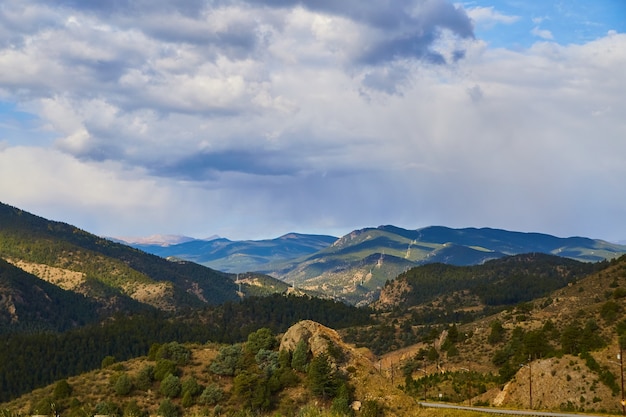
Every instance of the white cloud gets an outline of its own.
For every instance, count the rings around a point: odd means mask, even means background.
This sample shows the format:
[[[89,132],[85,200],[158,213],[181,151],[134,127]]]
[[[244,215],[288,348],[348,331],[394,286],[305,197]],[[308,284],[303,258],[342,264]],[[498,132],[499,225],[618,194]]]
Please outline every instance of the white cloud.
[[[389,22],[420,17],[403,10],[386,10],[379,22],[371,4],[357,18],[346,6],[273,8],[253,2],[208,10],[201,7],[162,13],[157,8],[140,20],[112,9],[95,12],[37,6],[38,13],[47,19],[43,30],[26,20],[14,35],[15,46],[0,45],[0,93],[40,119],[29,135],[20,136],[22,147],[9,137],[0,148],[0,176],[17,180],[0,182],[0,194],[5,202],[57,219],[72,222],[100,234],[139,235],[166,233],[237,238],[269,237],[290,231],[335,232],[385,223],[409,227],[443,224],[454,226],[490,226],[618,239],[615,223],[626,214],[626,200],[615,193],[626,174],[623,109],[626,90],[621,73],[626,65],[626,35],[616,33],[583,45],[561,46],[552,42],[539,42],[527,50],[489,49],[487,44],[437,29],[437,41],[427,42],[413,34],[403,41]],[[472,8],[467,12],[477,25],[511,24],[520,19],[489,8]],[[374,54],[368,62],[362,60],[366,46],[386,44],[397,47],[397,55]],[[430,4],[438,16],[463,16],[447,3],[433,0]],[[448,65],[434,64],[433,56],[441,57]],[[455,61],[456,52],[463,50],[466,58]]]
[[[544,29],[540,29],[538,26],[534,27],[533,28],[530,32],[532,35],[546,40],[553,40],[554,38],[552,32],[548,30]]]
[[[522,17],[515,15],[509,15],[499,12],[492,6],[488,7],[468,7],[467,12],[469,16],[476,25],[488,30],[498,24],[510,25],[519,21]]]

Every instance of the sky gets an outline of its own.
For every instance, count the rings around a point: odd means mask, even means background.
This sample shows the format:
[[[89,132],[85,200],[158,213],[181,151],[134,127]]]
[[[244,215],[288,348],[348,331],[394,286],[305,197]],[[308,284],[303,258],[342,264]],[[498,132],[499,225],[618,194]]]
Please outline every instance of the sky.
[[[101,236],[139,236],[176,234],[202,238],[215,235],[237,240],[272,238],[290,232],[342,235],[356,229],[388,224],[411,229],[435,225],[491,228],[626,241],[626,0],[564,1],[478,0],[454,3],[446,0],[111,0],[4,0],[0,5],[0,201],[49,219],[66,222]]]

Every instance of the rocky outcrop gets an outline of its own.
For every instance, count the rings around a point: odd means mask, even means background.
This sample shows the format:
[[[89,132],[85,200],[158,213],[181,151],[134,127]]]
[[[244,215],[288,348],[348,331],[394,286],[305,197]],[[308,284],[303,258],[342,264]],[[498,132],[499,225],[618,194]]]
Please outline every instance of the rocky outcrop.
[[[303,339],[309,347],[312,354],[316,356],[327,351],[329,342],[331,342],[342,349],[346,352],[350,351],[351,347],[344,343],[339,335],[336,331],[311,320],[304,320],[292,326],[282,337],[280,346],[280,350],[285,350],[294,351],[297,344]]]
[[[330,341],[336,348],[343,350],[343,358],[341,363],[334,365],[347,376],[350,384],[354,389],[354,401],[352,407],[359,408],[359,404],[372,400],[382,405],[385,409],[388,416],[401,416],[412,415],[416,405],[415,400],[400,390],[394,382],[386,376],[387,372],[381,368],[375,356],[366,348],[358,348],[344,342],[336,331],[320,324],[309,320],[304,320],[292,326],[283,336],[281,340],[280,349],[293,351],[298,343],[303,340],[307,343],[313,356],[327,352]]]
[[[403,303],[406,299],[406,294],[410,292],[412,288],[405,279],[396,279],[382,289],[378,300],[373,304],[374,308],[383,310],[392,308]]]

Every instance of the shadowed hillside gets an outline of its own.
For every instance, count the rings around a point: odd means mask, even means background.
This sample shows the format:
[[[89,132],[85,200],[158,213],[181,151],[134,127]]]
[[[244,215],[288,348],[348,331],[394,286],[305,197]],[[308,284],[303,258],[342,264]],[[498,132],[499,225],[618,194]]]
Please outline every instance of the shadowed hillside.
[[[129,297],[141,303],[165,310],[173,310],[219,303],[237,298],[235,284],[230,276],[190,262],[183,261],[171,262],[164,259],[93,235],[64,223],[50,221],[0,203],[0,257],[29,272],[60,287],[82,294],[102,304],[111,303],[108,307],[112,310],[125,309],[124,305],[116,304],[115,300]]]

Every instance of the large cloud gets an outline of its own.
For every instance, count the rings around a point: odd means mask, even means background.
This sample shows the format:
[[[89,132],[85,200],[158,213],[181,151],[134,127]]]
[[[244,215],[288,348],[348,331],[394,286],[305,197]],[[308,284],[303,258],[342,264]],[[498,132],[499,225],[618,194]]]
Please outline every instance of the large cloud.
[[[79,225],[98,233],[124,235],[181,232],[198,236],[218,234],[234,238],[267,237],[291,230],[340,233],[349,228],[387,223],[410,227],[439,223],[455,226],[490,226],[621,238],[610,219],[626,215],[626,202],[615,194],[625,174],[622,107],[626,91],[621,75],[626,62],[626,36],[615,33],[581,46],[540,43],[525,51],[490,49],[473,37],[471,21],[462,9],[444,1],[381,2],[325,1],[54,2],[8,0],[0,10],[0,100],[12,109],[0,122],[0,168],[3,178],[17,178],[0,182],[0,199],[63,220],[83,219]],[[496,11],[489,10],[492,19],[503,19]]]

